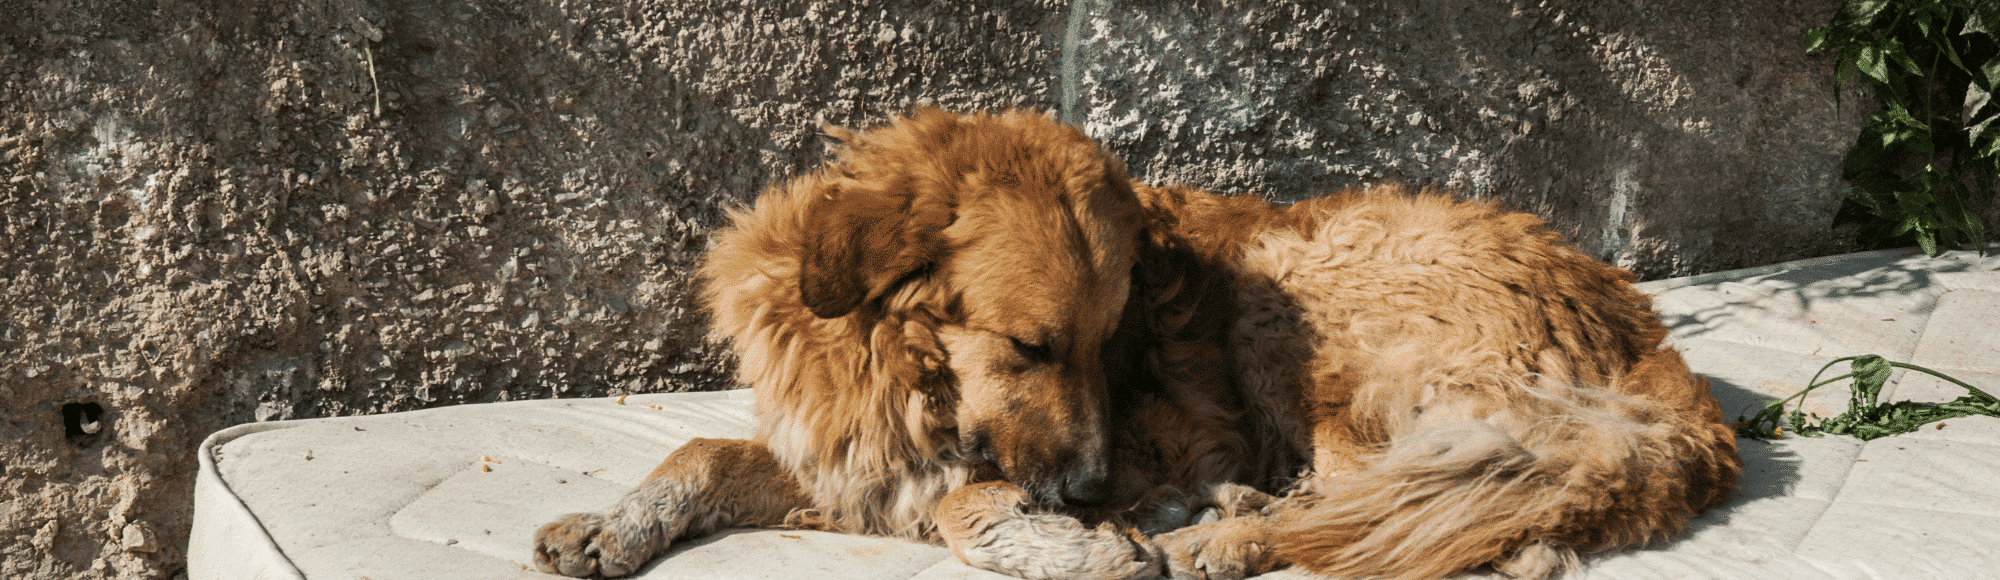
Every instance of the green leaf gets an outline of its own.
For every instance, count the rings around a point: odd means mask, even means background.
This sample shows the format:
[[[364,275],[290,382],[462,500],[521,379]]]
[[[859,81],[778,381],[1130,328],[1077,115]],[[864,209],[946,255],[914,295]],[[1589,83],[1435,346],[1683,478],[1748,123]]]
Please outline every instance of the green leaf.
[[[1830,32],[1829,28],[1825,27],[1815,27],[1807,30],[1805,34],[1805,46],[1804,51],[1807,53],[1815,52],[1825,47],[1828,41],[1828,36]]]
[[[1901,66],[1913,76],[1921,77],[1925,75],[1925,70],[1909,53],[1905,46],[1898,40],[1891,37],[1882,49],[1884,58]]]
[[[2000,187],[1996,187],[2000,181],[2000,157],[1988,157],[1980,159],[1974,171],[1975,177],[1975,186],[1974,190],[1975,198],[1987,203],[1991,202],[1996,193],[2000,193]]]
[[[1974,75],[1973,71],[1965,65],[1961,59],[1956,46],[1948,36],[1931,37],[1933,47],[1947,58],[1955,67],[1969,75]],[[1921,76],[1921,72],[1917,73]]]
[[[1937,148],[1934,140],[1934,136],[1927,128],[1923,130],[1909,130],[1904,136],[1904,147],[1906,153],[1923,158],[1931,158],[1935,153]]]
[[[1984,243],[1984,224],[1970,209],[1969,198],[1992,199],[2000,190],[2000,115],[2000,55],[1993,54],[2000,37],[2000,0],[1844,0],[1830,23],[1808,30],[1804,39],[1807,50],[1834,52],[1835,100],[1839,103],[1849,73],[1871,87],[1880,109],[1872,113],[1842,161],[1842,176],[1854,188],[1835,217],[1842,224],[1859,224],[1859,241],[1877,247],[1915,243],[1933,255],[1968,241]],[[1965,91],[1962,103],[1940,103],[1937,99],[1961,86]],[[1955,115],[1949,104],[1961,105]]]
[[[1881,146],[1885,149],[1894,149],[1895,143],[1902,140],[1902,134],[1905,129],[1914,119],[1897,103],[1885,101],[1883,105],[1884,109],[1871,114],[1867,124],[1864,128],[1864,136],[1873,133],[1881,142]]]
[[[1889,81],[1887,64],[1883,49],[1872,46],[1865,46],[1860,48],[1854,63],[1858,71],[1877,83],[1886,85]]]
[[[1963,125],[1972,125],[1967,134],[1975,138],[1981,129],[1972,122],[1982,116],[1981,111],[1989,106],[1992,101],[1992,93],[1976,84],[1968,84],[1967,93],[1962,106],[1960,122]],[[1990,117],[1986,120],[1991,121]]]
[[[1897,129],[1892,129],[1880,132],[1881,143],[1881,147],[1886,150],[1894,150],[1896,146],[1904,141],[1908,138],[1907,132]]]
[[[1871,124],[1864,131],[1871,130],[1875,131],[1880,141],[1880,147],[1886,151],[1894,151],[1899,147],[1908,147],[1913,154],[1928,155],[1933,149],[1929,142],[1930,134],[1930,125],[1911,116],[1901,105],[1891,102],[1883,102],[1885,109],[1871,116]]]
[[[1836,104],[1836,107],[1840,106],[1842,101],[1842,91],[1848,68],[1844,63],[1848,60],[1844,54],[1836,59],[1833,72],[1833,91]]]
[[[1991,36],[2000,37],[2000,4],[1987,3],[1975,4],[1964,28],[1959,34],[1963,35],[1981,33]]]
[[[1889,231],[1888,237],[1899,237],[1907,234],[1911,234],[1921,228],[1920,220],[1916,216],[1907,215],[1905,212],[1897,211],[1887,212],[1884,217],[1901,216],[1897,222],[1895,227]]]
[[[1927,129],[1928,125],[1911,114],[1907,108],[1898,103],[1885,103],[1884,110],[1880,112],[1880,122],[1890,125],[1915,130]]]
[[[1870,21],[1888,5],[1887,0],[1848,0],[1836,15],[1836,22],[1844,19],[1848,22],[1856,24],[1865,24]]]
[[[1900,189],[1895,192],[1895,197],[1899,206],[1909,210],[1927,210],[1936,204],[1936,200],[1933,196],[1929,181],[1934,175],[1928,171],[1923,171],[1914,176],[1919,187]]]

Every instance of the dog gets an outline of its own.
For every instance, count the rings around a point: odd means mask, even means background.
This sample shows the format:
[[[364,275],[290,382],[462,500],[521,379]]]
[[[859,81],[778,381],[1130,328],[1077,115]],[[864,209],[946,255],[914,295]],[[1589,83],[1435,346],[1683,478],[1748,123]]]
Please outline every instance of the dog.
[[[1438,193],[1387,186],[1342,192],[1285,206],[1182,188],[1141,185],[1082,132],[1035,113],[954,114],[929,108],[872,130],[828,129],[841,144],[827,166],[769,189],[720,232],[700,272],[714,336],[737,349],[739,379],[755,390],[757,427],[753,440],[698,439],[674,451],[643,483],[605,511],[565,515],[537,530],[534,560],[543,571],[574,576],[632,574],[675,542],[734,526],[811,528],[943,543],[969,565],[1025,578],[1235,578],[1290,567],[1343,577],[1441,578],[1486,565],[1517,578],[1543,578],[1575,565],[1580,554],[1644,545],[1674,537],[1695,514],[1726,499],[1741,468],[1733,436],[1704,380],[1688,369],[1632,275],[1574,251],[1536,217]]]

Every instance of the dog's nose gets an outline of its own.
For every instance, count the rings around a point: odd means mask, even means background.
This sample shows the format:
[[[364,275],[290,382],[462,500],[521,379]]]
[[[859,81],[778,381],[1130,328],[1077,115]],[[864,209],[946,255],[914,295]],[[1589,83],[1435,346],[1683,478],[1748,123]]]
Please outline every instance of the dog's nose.
[[[974,462],[997,463],[998,457],[993,446],[993,441],[985,429],[974,428],[966,432],[962,437],[960,443],[962,454],[970,460]]]
[[[1063,501],[1068,505],[1079,507],[1093,507],[1104,503],[1110,494],[1110,486],[1107,478],[1100,474],[1094,474],[1087,476],[1072,476],[1066,483],[1062,490]]]

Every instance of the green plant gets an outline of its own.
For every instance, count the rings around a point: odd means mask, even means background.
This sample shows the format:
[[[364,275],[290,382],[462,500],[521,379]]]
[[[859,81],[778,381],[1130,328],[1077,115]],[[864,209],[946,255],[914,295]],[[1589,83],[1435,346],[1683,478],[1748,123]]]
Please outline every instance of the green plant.
[[[1780,419],[1788,402],[1801,398],[1816,388],[1845,379],[1851,379],[1849,408],[1846,412],[1823,420],[1816,416],[1809,418],[1803,410],[1794,409],[1788,421],[1796,434],[1812,437],[1828,434],[1845,434],[1864,440],[1911,432],[1923,425],[1947,419],[1975,415],[2000,416],[2000,400],[1971,385],[1927,368],[1905,363],[1890,362],[1875,354],[1840,358],[1830,362],[1816,373],[1806,388],[1786,398],[1769,403],[1752,418],[1738,418],[1735,427],[1738,434],[1745,437],[1764,439],[1781,437]],[[1907,401],[1880,404],[1879,395],[1894,367],[1924,372],[1951,382],[1968,390],[1969,394],[1946,403],[1922,403]],[[1820,381],[1820,376],[1838,363],[1852,361],[1849,374]]]
[[[1807,31],[1806,51],[1831,51],[1835,57],[1833,76],[1836,99],[1850,70],[1857,72],[1859,81],[1871,87],[1882,109],[1872,114],[1843,161],[1843,175],[1856,189],[1841,205],[1835,224],[1859,223],[1863,242],[1876,247],[1916,244],[1931,256],[1969,242],[1984,251],[1985,233],[1974,202],[1991,203],[2000,169],[2000,104],[1992,96],[2000,75],[2000,4],[1992,0],[1846,0],[1828,25]]]

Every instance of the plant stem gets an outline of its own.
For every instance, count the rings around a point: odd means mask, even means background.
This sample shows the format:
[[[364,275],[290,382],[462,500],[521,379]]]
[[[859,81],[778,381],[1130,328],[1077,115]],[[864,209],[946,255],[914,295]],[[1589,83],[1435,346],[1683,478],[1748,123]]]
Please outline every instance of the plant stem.
[[[1989,400],[1997,400],[1993,396],[1969,384],[1934,370],[1913,364],[1893,362],[1887,363],[1894,367],[1917,370],[1945,380],[1966,389],[1971,393],[1979,397]]]

